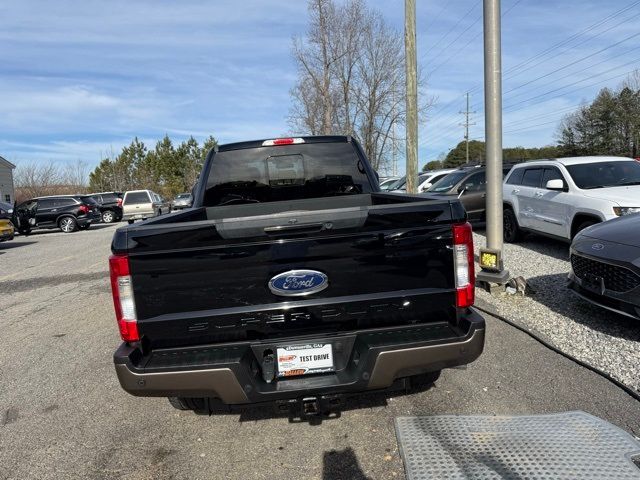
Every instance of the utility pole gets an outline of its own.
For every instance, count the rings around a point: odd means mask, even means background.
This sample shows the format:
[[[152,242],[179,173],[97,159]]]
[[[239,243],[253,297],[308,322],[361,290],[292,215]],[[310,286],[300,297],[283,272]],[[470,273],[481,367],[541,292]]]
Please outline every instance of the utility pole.
[[[465,115],[465,122],[460,125],[465,127],[465,133],[464,137],[466,144],[466,164],[470,163],[469,162],[469,126],[475,125],[475,123],[470,123],[470,114],[475,114],[476,111],[470,112],[469,107],[470,109],[469,101],[470,95],[468,91],[466,94],[466,110],[458,112]]]
[[[487,248],[480,250],[480,265],[482,269],[477,278],[489,286],[490,291],[501,288],[508,280],[510,273],[503,268],[502,254],[503,250],[503,228],[502,167],[503,163],[502,152],[502,82],[501,59],[501,25],[500,0],[484,0],[484,81],[486,158],[486,213],[487,221],[486,228]]]
[[[397,107],[396,102],[397,95],[396,88],[396,83],[397,77],[394,76],[394,80],[392,86],[392,97],[393,107],[392,116],[393,120],[392,129],[392,176],[395,177],[398,175],[397,169],[398,165],[398,161],[397,157],[398,149],[396,133],[396,111]]]
[[[417,194],[418,160],[417,156],[418,136],[417,101],[417,64],[416,41],[416,0],[405,0],[405,53],[406,75],[406,192],[410,194]]]

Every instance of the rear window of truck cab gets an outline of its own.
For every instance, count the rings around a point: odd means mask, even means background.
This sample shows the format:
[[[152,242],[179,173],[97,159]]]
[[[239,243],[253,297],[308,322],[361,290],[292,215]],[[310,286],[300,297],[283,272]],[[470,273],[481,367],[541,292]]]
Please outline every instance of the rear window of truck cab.
[[[212,160],[205,193],[204,206],[208,207],[246,203],[256,203],[368,193],[373,191],[364,165],[352,144],[347,142],[329,142],[275,146],[266,146],[217,152]]]

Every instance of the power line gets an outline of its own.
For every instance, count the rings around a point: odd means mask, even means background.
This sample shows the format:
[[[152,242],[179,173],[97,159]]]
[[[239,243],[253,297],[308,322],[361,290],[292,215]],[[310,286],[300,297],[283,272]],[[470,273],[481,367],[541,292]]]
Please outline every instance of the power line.
[[[447,31],[444,36],[440,37],[440,39],[434,44],[422,55],[422,61],[428,54],[430,52],[440,44],[453,30],[457,28],[460,23],[467,17],[471,14],[471,13],[477,6],[480,2],[480,0],[477,0],[472,6],[456,23],[456,24]]]
[[[448,4],[448,2],[441,2],[442,6],[439,11],[432,19],[427,25],[425,28],[428,32],[430,28],[430,27],[434,25],[435,23],[446,9],[446,7]]]
[[[436,55],[430,60],[426,63],[425,68],[434,61],[443,53],[460,39],[464,34],[478,23],[482,19],[478,17],[475,21],[468,25],[466,29],[465,29]],[[429,73],[432,74],[435,70]]]
[[[520,105],[558,91],[571,86],[576,85],[583,82],[591,79],[598,76],[608,73],[631,64],[635,64],[640,61],[640,57],[624,64],[614,67],[613,68],[600,73],[589,77],[563,86],[546,92],[524,100],[515,103],[504,107],[504,110],[509,109],[515,106]],[[633,72],[634,70],[613,77],[610,79],[614,79],[622,75],[627,75]],[[584,86],[574,90],[579,90],[584,88],[588,88],[588,86]],[[571,92],[565,92],[560,95],[564,95]],[[595,85],[603,82],[597,82]]]
[[[623,43],[629,40],[640,36],[640,32],[638,32],[623,39],[600,50],[569,63],[546,74],[538,77],[518,86],[511,89],[504,93],[506,94],[515,90],[523,87],[532,83],[536,81],[547,77],[551,75],[583,61],[589,58],[591,58],[599,54]]]
[[[640,16],[640,13],[636,14],[636,15],[629,17],[623,21],[615,24],[604,30],[586,39],[563,50],[556,52],[555,54],[532,65],[529,65],[527,68],[519,70],[519,71],[511,75],[506,74],[506,78],[514,78],[552,59],[563,55],[567,52],[595,39],[608,32],[615,28],[618,28],[622,25],[635,19]]]
[[[449,56],[448,58],[431,71],[431,75],[438,69],[445,64],[452,58],[474,41],[478,39],[482,34],[482,30],[454,54]],[[439,109],[435,111],[432,115],[435,115],[444,110],[447,106],[451,105],[461,97],[456,97],[450,101],[443,104]],[[501,15],[504,17],[514,9],[517,5],[524,0],[517,0]],[[481,86],[477,86],[469,90],[470,94],[481,88]],[[464,95],[461,96],[464,97]]]
[[[532,57],[506,70],[505,75],[524,66],[546,54],[553,51],[557,48],[565,45],[573,40],[606,23],[610,20],[624,13],[635,6],[640,4],[640,0],[636,0],[630,4],[600,20],[580,31],[540,52]]]
[[[430,71],[430,75],[432,75],[443,66],[449,62],[453,58],[457,57],[459,53],[466,49],[469,45],[475,41],[482,35],[482,30],[473,37],[464,45],[454,53],[450,55],[442,62]],[[504,17],[515,8],[515,7],[524,0],[517,0],[501,15]],[[480,17],[472,26],[478,23],[481,19]]]
[[[539,94],[519,102],[513,103],[504,107],[505,113],[510,113],[521,110],[522,108],[508,111],[513,107],[525,103],[531,100],[540,98],[572,86],[619,69],[636,63],[640,61],[640,57],[596,74],[593,74],[588,77]],[[606,59],[589,66],[589,68],[603,63],[610,60],[640,49],[640,47],[636,47],[621,54]],[[450,121],[445,124],[437,127],[437,131],[452,126],[457,122],[455,121]],[[558,79],[558,80],[572,76],[573,72]],[[515,97],[522,96],[521,94]]]
[[[610,20],[626,12],[635,6],[640,4],[640,0],[636,0],[595,23],[559,42],[549,47],[530,58],[508,69],[505,74],[514,72],[521,67],[529,64],[537,59],[542,57],[548,53],[553,51],[558,47],[565,45],[582,36],[586,33],[606,23]],[[455,103],[459,97],[456,98],[444,104],[431,115],[435,116]],[[481,88],[483,85],[477,85],[468,91],[472,93]],[[507,13],[517,5],[521,0],[517,0],[503,15]],[[454,56],[452,55],[443,63],[447,62]],[[515,77],[518,74],[513,74],[511,78]],[[441,63],[436,69],[441,67]],[[470,41],[467,46],[472,42]]]
[[[599,65],[609,62],[614,59],[628,54],[640,49],[640,46],[636,47],[621,53],[604,59],[594,64],[589,65],[582,70],[589,69],[590,70]],[[556,83],[560,80],[571,77],[575,76],[576,72],[571,72],[563,76],[555,79],[554,79],[552,83]],[[510,97],[511,99],[519,97],[530,92],[526,91]],[[513,89],[508,92],[514,91]]]
[[[533,125],[516,129],[510,130],[503,132],[505,134],[516,133],[514,132],[525,131],[530,130],[537,127],[552,124],[554,124],[558,122],[557,118],[556,120],[546,122]]]
[[[575,91],[605,83],[617,78],[628,75],[637,70],[635,69],[608,78],[604,80],[587,85],[573,90]],[[546,100],[550,100],[564,95],[565,94],[561,94]],[[472,140],[482,139],[484,137],[480,136],[481,137],[473,137]],[[529,128],[534,128],[539,125],[536,125]],[[513,133],[512,131],[510,132],[504,132],[507,133]],[[513,110],[516,111],[523,109]],[[556,123],[554,122],[547,122],[550,123]],[[526,129],[522,129],[523,132]]]

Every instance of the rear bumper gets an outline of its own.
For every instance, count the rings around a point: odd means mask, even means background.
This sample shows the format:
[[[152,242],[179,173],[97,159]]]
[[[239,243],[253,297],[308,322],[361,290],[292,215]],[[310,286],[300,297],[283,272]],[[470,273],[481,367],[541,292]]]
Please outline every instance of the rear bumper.
[[[229,405],[250,404],[291,399],[312,395],[344,394],[386,389],[391,386],[396,379],[471,363],[483,352],[485,326],[484,319],[472,309],[459,322],[460,327],[450,327],[446,323],[361,331],[321,337],[282,339],[277,344],[247,343],[219,346],[203,346],[159,351],[144,357],[138,347],[122,344],[114,356],[116,372],[123,390],[137,396],[198,397],[216,398]],[[278,345],[308,343],[332,343],[337,370],[330,374],[281,379],[276,379],[269,383],[263,380],[260,364],[256,361],[266,349],[273,349]]]
[[[98,210],[96,212],[81,216],[76,216],[76,221],[79,226],[83,226],[92,224],[101,223],[101,214]]]
[[[14,230],[2,230],[4,231],[0,231],[0,241],[5,241],[12,240],[14,237]]]
[[[130,220],[138,220],[147,219],[155,216],[155,212],[145,212],[141,213],[129,214],[125,214],[120,218],[125,221]]]

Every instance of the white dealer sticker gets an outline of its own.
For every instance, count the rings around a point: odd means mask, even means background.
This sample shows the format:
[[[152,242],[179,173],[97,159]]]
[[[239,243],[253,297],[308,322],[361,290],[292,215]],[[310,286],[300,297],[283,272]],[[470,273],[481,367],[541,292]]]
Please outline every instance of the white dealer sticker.
[[[278,377],[296,376],[309,374],[330,372],[334,371],[332,348],[331,344],[310,344],[308,345],[286,346],[277,349],[277,355]]]

